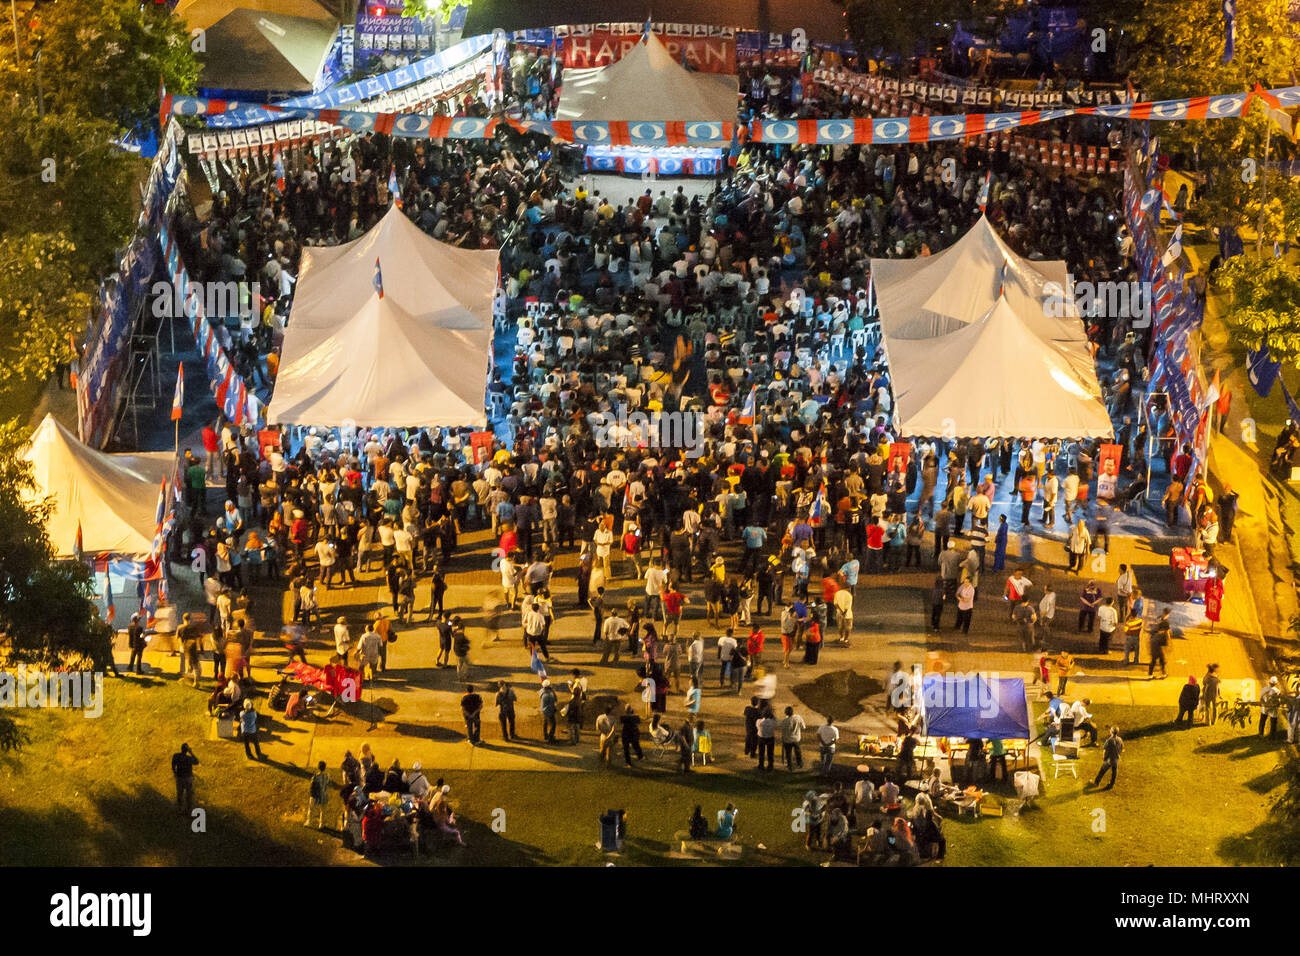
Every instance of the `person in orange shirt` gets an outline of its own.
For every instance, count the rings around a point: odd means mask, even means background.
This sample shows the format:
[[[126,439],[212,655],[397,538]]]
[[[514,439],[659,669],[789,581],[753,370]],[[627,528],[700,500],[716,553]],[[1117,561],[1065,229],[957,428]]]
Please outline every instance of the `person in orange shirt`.
[[[1022,504],[1022,526],[1030,526],[1030,513],[1032,504],[1036,496],[1037,488],[1037,481],[1032,473],[1024,476],[1020,481],[1018,487]]]

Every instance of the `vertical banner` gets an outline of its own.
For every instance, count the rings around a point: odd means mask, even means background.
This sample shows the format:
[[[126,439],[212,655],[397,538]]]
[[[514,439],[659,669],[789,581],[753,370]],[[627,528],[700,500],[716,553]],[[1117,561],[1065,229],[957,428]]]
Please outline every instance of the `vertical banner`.
[[[1099,450],[1098,465],[1097,494],[1098,499],[1111,499],[1116,495],[1119,470],[1121,465],[1122,446],[1115,444],[1102,444]]]

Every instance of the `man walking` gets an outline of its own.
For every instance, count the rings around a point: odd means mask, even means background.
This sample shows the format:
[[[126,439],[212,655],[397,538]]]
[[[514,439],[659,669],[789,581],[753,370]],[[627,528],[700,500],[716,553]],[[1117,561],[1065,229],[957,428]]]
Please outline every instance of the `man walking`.
[[[778,723],[769,705],[766,703],[757,724],[758,744],[758,766],[760,770],[764,769],[764,762],[766,759],[766,769],[774,770],[774,760],[775,740]]]
[[[597,718],[596,727],[598,734],[599,745],[598,750],[601,763],[608,766],[612,757],[613,747],[617,740],[618,732],[612,715],[613,705],[608,705],[602,714]]]
[[[557,724],[558,697],[555,691],[551,686],[549,679],[544,679],[541,683],[541,688],[539,694],[539,707],[542,718],[543,730],[543,738],[546,743],[556,743],[555,735]]]
[[[328,771],[326,761],[318,761],[317,773],[312,777],[309,787],[309,799],[304,827],[310,827],[313,811],[317,814],[317,829],[322,829],[325,810],[329,800],[332,782]]]
[[[483,704],[481,696],[474,692],[474,685],[466,685],[466,692],[461,701],[462,713],[466,727],[467,738],[472,745],[480,744],[481,724],[481,712]]]
[[[1104,789],[1112,789],[1115,783],[1118,767],[1118,762],[1124,748],[1123,742],[1119,735],[1119,728],[1111,725],[1108,737],[1104,743],[1102,764],[1096,776],[1092,782],[1093,787],[1099,786],[1102,778],[1109,769],[1110,773],[1110,781]]]
[[[637,715],[633,706],[628,704],[625,711],[620,720],[623,751],[626,765],[632,767],[631,753],[634,751],[638,760],[643,760],[643,755],[640,740],[640,726],[641,718]]]
[[[194,778],[193,767],[199,762],[188,743],[183,743],[179,751],[172,756],[171,764],[176,784],[177,800],[178,808],[188,815],[193,811],[193,795]]]
[[[498,717],[503,740],[507,742],[517,739],[515,705],[517,696],[507,681],[502,680],[499,683],[495,701],[498,711]]]
[[[806,724],[802,716],[796,714],[792,706],[787,706],[784,711],[785,717],[780,723],[780,729],[782,742],[783,760],[789,772],[804,768],[801,749],[801,737]]]
[[[251,700],[245,699],[240,717],[240,726],[241,738],[244,744],[247,758],[252,760],[256,752],[256,759],[261,760],[265,759],[261,751],[258,736],[258,715]]]

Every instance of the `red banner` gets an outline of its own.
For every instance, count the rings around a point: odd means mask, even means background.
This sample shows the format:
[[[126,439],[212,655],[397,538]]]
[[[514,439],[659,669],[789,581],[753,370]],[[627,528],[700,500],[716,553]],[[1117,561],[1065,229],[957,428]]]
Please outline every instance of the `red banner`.
[[[1219,578],[1209,578],[1206,582],[1204,593],[1204,606],[1206,618],[1213,622],[1219,622],[1224,592],[1224,584]]]
[[[684,37],[663,35],[658,37],[674,58],[680,61],[684,51],[687,64],[698,72],[732,74],[736,72],[735,40],[721,37]],[[641,40],[641,34],[614,34],[608,31],[593,31],[589,36],[570,36],[564,40],[563,63],[566,68],[588,68],[605,66],[617,61]]]
[[[887,472],[891,474],[895,472],[905,475],[909,464],[912,451],[912,446],[910,442],[895,442],[890,444]]]
[[[471,432],[471,443],[472,461],[474,465],[480,465],[486,463],[492,455],[492,448],[495,438],[495,433],[491,431]]]

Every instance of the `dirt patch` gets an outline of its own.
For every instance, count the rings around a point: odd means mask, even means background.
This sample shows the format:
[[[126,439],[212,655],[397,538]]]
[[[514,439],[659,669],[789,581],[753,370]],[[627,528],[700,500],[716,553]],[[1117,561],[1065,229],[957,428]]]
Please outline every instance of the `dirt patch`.
[[[840,722],[849,721],[864,712],[861,700],[884,692],[884,685],[878,680],[850,669],[825,673],[813,681],[795,685],[793,691],[799,700],[810,710]]]

